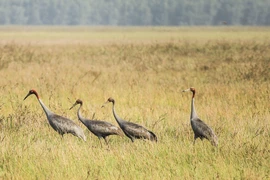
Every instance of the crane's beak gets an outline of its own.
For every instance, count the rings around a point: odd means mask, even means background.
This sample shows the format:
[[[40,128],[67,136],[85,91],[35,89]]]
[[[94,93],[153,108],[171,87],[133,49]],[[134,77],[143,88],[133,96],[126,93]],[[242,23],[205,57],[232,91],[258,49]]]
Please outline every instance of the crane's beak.
[[[23,100],[25,100],[29,95],[30,97],[31,93],[28,93]]]
[[[69,108],[69,110],[70,110],[77,105],[76,101],[72,106],[72,107]]]
[[[184,90],[181,92],[185,92],[190,91],[190,87],[189,89]]]
[[[110,101],[106,101],[101,107],[101,108],[105,107],[105,105]]]

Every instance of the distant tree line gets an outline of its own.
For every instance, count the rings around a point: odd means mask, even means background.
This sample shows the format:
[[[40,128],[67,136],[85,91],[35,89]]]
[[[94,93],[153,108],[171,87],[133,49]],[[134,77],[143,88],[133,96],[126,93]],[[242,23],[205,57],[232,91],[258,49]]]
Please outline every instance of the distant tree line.
[[[184,0],[0,0],[0,25],[7,25],[87,25],[142,26],[170,26],[193,25],[220,25],[224,24],[231,25],[270,25],[270,0]]]

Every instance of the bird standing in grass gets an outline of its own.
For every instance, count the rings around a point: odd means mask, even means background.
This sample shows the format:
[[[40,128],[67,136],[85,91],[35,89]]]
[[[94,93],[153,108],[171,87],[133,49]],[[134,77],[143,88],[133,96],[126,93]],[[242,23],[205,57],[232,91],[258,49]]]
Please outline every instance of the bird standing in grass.
[[[115,111],[115,101],[114,99],[110,97],[105,104],[101,107],[104,107],[106,103],[112,102],[113,106],[112,107],[113,114],[116,120],[120,127],[128,138],[130,138],[133,143],[134,141],[134,139],[147,139],[152,141],[156,141],[157,143],[157,138],[155,134],[152,132],[148,130],[140,125],[130,122],[124,120],[117,115]]]
[[[191,114],[190,118],[191,124],[194,134],[194,145],[197,138],[199,138],[202,140],[205,138],[209,140],[213,146],[217,146],[218,144],[218,139],[217,137],[211,128],[200,119],[199,118],[196,112],[194,103],[195,99],[195,88],[192,87],[190,88],[182,91],[184,92],[191,91],[193,95],[192,94],[191,109]]]
[[[70,109],[71,109],[77,105],[79,104],[79,107],[77,113],[78,118],[90,131],[100,139],[101,138],[103,138],[108,146],[108,143],[106,139],[107,136],[112,135],[122,135],[122,132],[120,128],[115,126],[110,123],[104,121],[96,120],[92,120],[82,117],[80,110],[83,104],[82,100],[78,99],[73,105]],[[100,142],[101,144],[101,141]],[[101,145],[102,147],[102,144]]]
[[[48,109],[39,97],[38,93],[34,90],[30,90],[29,92],[24,99],[24,100],[29,96],[33,94],[36,96],[48,119],[49,123],[53,129],[59,133],[63,137],[64,134],[69,133],[73,134],[73,135],[78,137],[86,141],[86,138],[81,127],[77,125],[71,120],[67,118],[63,117],[53,113],[53,112]]]

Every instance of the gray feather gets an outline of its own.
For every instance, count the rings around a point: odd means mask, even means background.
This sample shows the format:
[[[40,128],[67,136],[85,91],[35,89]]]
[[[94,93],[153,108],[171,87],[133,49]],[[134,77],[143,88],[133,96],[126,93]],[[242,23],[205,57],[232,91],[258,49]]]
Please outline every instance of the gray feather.
[[[216,146],[218,145],[217,138],[212,129],[201,120],[198,118],[196,118],[191,120],[191,125],[194,132],[194,136],[195,140],[197,138],[204,139],[204,138],[209,140],[212,144],[212,145]]]
[[[106,136],[113,135],[121,135],[121,130],[120,128],[113,125],[109,123],[104,121],[94,120],[84,120],[83,123],[93,134],[99,137],[101,137],[105,138]]]
[[[83,131],[80,126],[79,126],[69,119],[58,115],[56,114],[52,114],[48,116],[49,120],[49,124],[50,124],[52,128],[60,134],[63,135],[69,133],[73,134],[75,136],[82,138],[84,140],[86,140],[85,136],[83,132]]]

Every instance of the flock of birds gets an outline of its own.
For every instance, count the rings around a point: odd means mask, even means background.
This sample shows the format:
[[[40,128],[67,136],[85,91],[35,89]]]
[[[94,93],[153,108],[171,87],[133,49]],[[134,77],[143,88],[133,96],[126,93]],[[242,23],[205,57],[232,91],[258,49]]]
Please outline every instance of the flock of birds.
[[[73,105],[70,109],[74,108],[77,104],[79,107],[77,113],[78,119],[96,136],[100,139],[103,138],[108,146],[108,143],[106,137],[110,135],[118,135],[123,136],[123,132],[133,143],[135,139],[146,139],[152,141],[157,142],[157,136],[153,132],[138,124],[131,122],[125,120],[118,116],[115,110],[115,100],[111,97],[104,103],[103,107],[108,103],[112,102],[112,109],[114,117],[120,127],[118,127],[108,122],[99,120],[93,120],[85,118],[81,115],[80,109],[81,109],[83,104],[82,100],[78,99]],[[49,110],[42,101],[36,91],[32,89],[29,92],[24,99],[24,100],[31,95],[34,94],[39,102],[45,113],[51,127],[56,131],[62,136],[67,133],[70,133],[86,141],[86,137],[84,134],[83,129],[71,120],[56,114]],[[196,112],[194,104],[195,94],[195,88],[192,87],[182,92],[192,91],[191,114],[190,118],[191,124],[194,134],[194,145],[197,138],[209,140],[213,146],[218,146],[218,139],[213,130],[199,118]],[[102,144],[100,140],[101,146]]]

